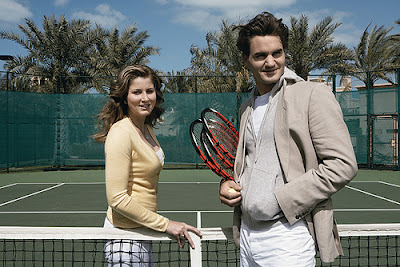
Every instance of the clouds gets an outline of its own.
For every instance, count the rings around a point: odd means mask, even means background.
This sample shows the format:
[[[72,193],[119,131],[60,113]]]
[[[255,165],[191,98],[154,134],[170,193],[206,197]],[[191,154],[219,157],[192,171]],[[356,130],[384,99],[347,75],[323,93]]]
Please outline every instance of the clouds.
[[[164,5],[168,3],[168,0],[155,0],[156,2],[162,5]]]
[[[216,30],[221,21],[221,17],[210,12],[208,12],[204,10],[189,10],[191,11],[184,12],[180,12],[180,14],[173,19],[174,23],[192,26],[203,32],[211,31],[212,30]]]
[[[227,20],[232,23],[245,22],[261,12],[266,11],[272,12],[278,18],[283,18],[284,23],[290,26],[290,20],[291,16],[298,18],[302,15],[308,16],[309,22],[310,30],[323,19],[328,16],[332,16],[335,23],[343,22],[343,24],[336,29],[333,35],[336,42],[340,42],[350,47],[354,46],[358,41],[361,31],[353,23],[351,19],[355,15],[350,12],[336,9],[321,7],[314,7],[311,9],[302,7],[301,3],[296,3],[296,0],[250,0],[246,1],[240,0],[179,0],[156,0],[157,2],[163,1],[164,5],[167,4],[174,8],[172,22],[189,26],[191,26],[201,32],[214,31],[219,29],[222,19]]]
[[[203,1],[195,0],[175,0],[175,2],[183,5],[190,6],[198,8],[215,8],[223,10],[228,9],[235,8],[235,9],[239,8],[256,7],[269,6],[270,8],[283,7],[288,6],[296,2],[296,0],[249,0],[245,1],[241,0],[201,0]]]
[[[16,25],[22,23],[24,18],[31,18],[35,16],[27,4],[27,0],[0,0],[0,17],[1,29],[10,29],[15,28]],[[91,12],[87,12],[82,10],[77,10],[71,14],[71,18],[76,19],[81,19],[90,20],[94,24],[98,24],[106,28],[116,27],[127,18],[119,11],[106,4],[98,4]],[[53,0],[54,6],[59,7],[66,7],[70,4],[70,0]],[[158,0],[161,1],[168,1],[166,0]]]
[[[238,23],[239,21],[246,22],[260,12],[267,11],[271,12],[278,18],[283,18],[284,23],[290,26],[290,20],[291,16],[298,18],[303,14],[308,17],[309,21],[310,30],[323,19],[328,16],[334,17],[334,23],[343,22],[343,24],[337,28],[334,34],[335,42],[340,42],[350,47],[354,46],[357,43],[362,31],[354,25],[352,19],[355,15],[350,12],[337,9],[327,8],[322,5],[318,7],[315,5],[311,8],[306,8],[299,1],[293,0],[217,0],[154,0],[158,3],[169,6],[171,10],[171,21],[174,23],[189,26],[201,32],[215,31],[219,29],[222,19],[227,20],[232,23]]]
[[[69,3],[69,0],[55,0],[54,3],[55,6],[64,6]]]
[[[112,8],[107,4],[101,4],[97,6],[96,7],[93,13],[82,11],[77,11],[73,12],[72,17],[72,18],[77,19],[81,19],[90,20],[92,24],[96,24],[100,25],[105,28],[109,28],[116,27],[122,22],[126,19],[126,16],[124,15],[119,11]]]
[[[328,8],[312,10],[306,10],[299,12],[296,11],[292,12],[278,12],[275,14],[278,18],[282,18],[284,23],[290,27],[290,18],[293,17],[299,19],[301,15],[305,15],[308,19],[310,31],[323,19],[329,16],[333,16],[333,23],[342,23],[335,31],[333,34],[334,40],[337,43],[342,43],[351,48],[359,42],[359,39],[363,31],[352,23],[352,18],[355,16],[351,12],[338,10],[333,10]]]
[[[295,3],[297,0],[249,0],[245,1],[241,0],[201,0],[203,1],[195,0],[172,0],[168,1],[175,6],[175,15],[172,22],[187,25],[192,25],[202,32],[216,30],[219,28],[222,19],[224,19],[235,23],[242,19],[246,19],[266,10],[270,11],[278,8],[287,7]],[[155,0],[158,2],[162,0]]]
[[[4,27],[4,24],[15,24],[20,22],[25,18],[29,18],[33,16],[32,12],[30,10],[27,6],[22,4],[18,1],[14,0],[0,0],[0,21],[3,25]]]

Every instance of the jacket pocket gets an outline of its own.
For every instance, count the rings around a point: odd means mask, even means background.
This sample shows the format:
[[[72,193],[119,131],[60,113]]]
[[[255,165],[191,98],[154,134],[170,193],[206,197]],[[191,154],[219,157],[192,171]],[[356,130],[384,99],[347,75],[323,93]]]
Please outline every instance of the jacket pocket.
[[[251,218],[256,220],[261,221],[276,219],[281,210],[275,196],[274,192],[275,188],[283,185],[283,179],[281,175],[273,174],[254,167],[243,188],[242,195],[243,196],[242,205],[243,212],[244,212],[251,216]]]

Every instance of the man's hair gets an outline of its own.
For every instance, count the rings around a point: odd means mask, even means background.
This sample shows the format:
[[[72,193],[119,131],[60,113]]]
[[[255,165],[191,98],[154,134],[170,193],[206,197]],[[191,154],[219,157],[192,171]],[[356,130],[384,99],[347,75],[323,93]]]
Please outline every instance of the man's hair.
[[[289,35],[287,26],[282,22],[282,19],[277,19],[275,16],[268,12],[264,12],[259,14],[251,20],[245,25],[239,25],[234,27],[235,30],[239,28],[239,35],[237,41],[237,47],[244,55],[249,56],[250,50],[250,39],[256,36],[265,36],[270,35],[279,37],[282,43],[284,51],[288,45],[288,35]]]

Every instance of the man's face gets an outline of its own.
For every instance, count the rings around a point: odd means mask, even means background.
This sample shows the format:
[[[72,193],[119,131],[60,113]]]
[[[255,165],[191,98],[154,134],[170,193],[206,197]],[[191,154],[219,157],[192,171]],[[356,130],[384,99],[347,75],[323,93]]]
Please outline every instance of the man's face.
[[[270,91],[284,73],[285,59],[285,55],[282,43],[278,36],[266,35],[268,36],[255,36],[250,39],[250,52],[248,57],[244,55],[244,63],[250,70],[253,73],[260,95],[264,94]]]

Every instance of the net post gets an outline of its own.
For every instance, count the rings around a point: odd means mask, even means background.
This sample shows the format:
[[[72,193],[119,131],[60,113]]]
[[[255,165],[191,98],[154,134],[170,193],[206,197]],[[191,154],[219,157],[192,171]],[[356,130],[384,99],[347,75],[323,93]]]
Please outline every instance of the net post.
[[[190,266],[193,267],[201,267],[202,265],[202,255],[201,242],[201,238],[194,233],[190,232],[189,233],[189,234],[195,246],[195,248],[194,249],[190,248]]]
[[[197,217],[196,215],[197,219],[197,223],[196,227],[198,228],[202,228],[201,221],[201,211],[197,211],[196,213]]]

